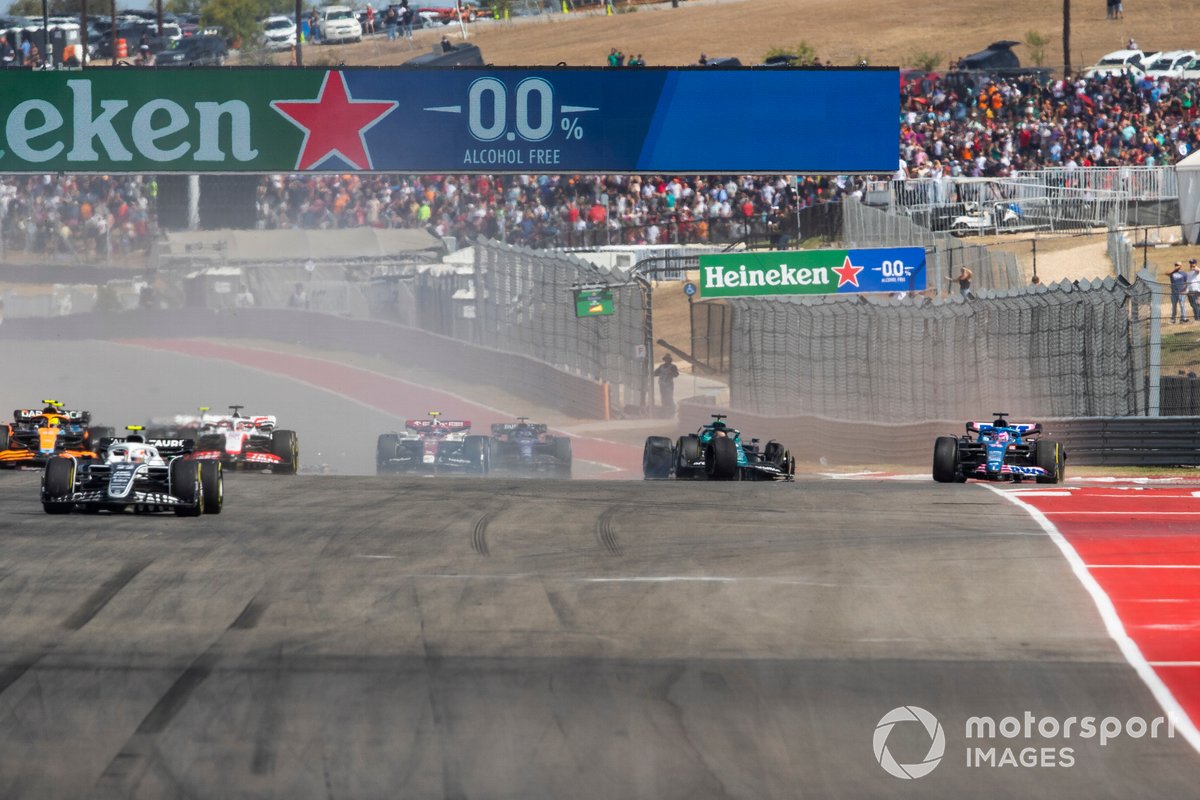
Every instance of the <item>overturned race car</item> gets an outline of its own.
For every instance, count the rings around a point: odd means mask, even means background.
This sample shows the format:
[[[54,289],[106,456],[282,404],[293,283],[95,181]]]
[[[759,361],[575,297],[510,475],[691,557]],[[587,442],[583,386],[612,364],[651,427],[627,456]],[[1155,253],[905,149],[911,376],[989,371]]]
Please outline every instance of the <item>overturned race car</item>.
[[[643,475],[646,480],[780,480],[790,481],[794,479],[795,461],[787,448],[773,439],[760,448],[758,438],[744,444],[738,430],[728,427],[724,421],[726,415],[714,414],[712,422],[704,425],[695,433],[680,437],[674,445],[668,437],[650,436],[645,442],[643,456]]]
[[[1041,438],[1042,428],[1040,423],[1009,423],[1006,413],[996,413],[992,423],[971,421],[966,423],[966,433],[960,437],[950,436],[936,437],[933,457],[932,476],[937,483],[964,482],[969,478],[993,481],[1022,481],[1030,478],[1039,483],[1054,484],[1062,482],[1065,474],[1066,452],[1059,442]]]
[[[517,422],[492,424],[488,465],[490,470],[523,473],[551,474],[559,477],[570,478],[572,473],[572,451],[571,440],[565,436],[549,434],[547,424],[531,423],[524,417],[518,417]]]
[[[438,411],[430,411],[427,419],[405,419],[405,431],[380,434],[377,440],[377,475],[406,472],[486,474],[489,470],[489,456],[490,444],[488,436],[470,434],[471,424],[470,420],[442,420]]]
[[[41,466],[56,456],[68,456],[80,459],[93,459],[98,457],[95,449],[100,438],[112,435],[111,428],[90,428],[90,412],[64,409],[62,403],[55,400],[43,400],[44,407],[40,409],[17,409],[13,411],[13,422],[0,425],[0,467]]]
[[[49,514],[66,514],[76,511],[91,513],[106,511],[117,513],[132,509],[136,512],[173,512],[179,516],[195,516],[220,513],[223,505],[223,476],[221,463],[217,461],[199,462],[188,457],[194,442],[190,440],[146,440],[139,426],[129,426],[130,434],[124,438],[104,440],[99,461],[67,457],[52,458],[46,464],[42,479],[41,496],[44,511]]]

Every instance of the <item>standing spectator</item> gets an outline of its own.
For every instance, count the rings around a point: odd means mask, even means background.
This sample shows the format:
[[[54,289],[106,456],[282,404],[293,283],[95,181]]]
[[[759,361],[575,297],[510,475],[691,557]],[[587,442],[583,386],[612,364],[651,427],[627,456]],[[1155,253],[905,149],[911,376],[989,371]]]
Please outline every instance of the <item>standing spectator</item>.
[[[1194,258],[1189,261],[1190,267],[1188,275],[1188,283],[1187,288],[1188,300],[1192,313],[1193,320],[1200,320],[1200,267],[1197,263],[1197,259]]]
[[[384,22],[388,41],[395,41],[397,38],[397,28],[399,23],[399,19],[394,6],[389,6],[385,16]]]
[[[296,283],[288,304],[289,308],[300,309],[305,309],[309,308],[309,302],[308,297],[301,283]]]
[[[139,46],[139,53],[135,60],[135,66],[144,67],[150,67],[155,65],[155,59],[148,44],[143,44]]]
[[[319,17],[318,11],[314,8],[311,13],[309,19],[309,29],[311,42],[314,44],[320,44]]]
[[[958,283],[961,296],[969,299],[971,296],[971,280],[974,273],[963,264],[960,268],[958,276],[947,279],[952,282],[957,281]]]
[[[1187,323],[1187,309],[1184,299],[1186,295],[1188,284],[1188,277],[1182,268],[1182,262],[1176,261],[1169,275],[1171,290],[1171,322]]]
[[[242,308],[250,308],[256,305],[255,297],[247,285],[243,283],[240,287],[239,293],[235,296],[235,306]]]
[[[409,5],[407,0],[401,0],[400,19],[400,23],[403,28],[404,37],[410,41],[413,37],[413,28],[415,20],[415,12]]]
[[[660,406],[670,417],[675,414],[676,408],[673,393],[673,382],[679,375],[678,367],[672,363],[672,358],[670,354],[665,354],[660,365],[655,369],[653,374],[658,380],[660,399]]]
[[[373,6],[368,5],[365,16],[365,33],[372,35],[375,33],[375,10]]]

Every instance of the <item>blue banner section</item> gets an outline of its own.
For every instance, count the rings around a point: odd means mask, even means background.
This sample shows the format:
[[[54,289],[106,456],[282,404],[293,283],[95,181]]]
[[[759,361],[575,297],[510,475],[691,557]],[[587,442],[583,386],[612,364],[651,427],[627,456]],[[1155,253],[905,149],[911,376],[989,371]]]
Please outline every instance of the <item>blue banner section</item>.
[[[926,290],[926,250],[920,247],[851,249],[846,252],[846,260],[843,266],[852,265],[852,270],[853,280],[839,281],[837,293],[888,292],[920,292]]]
[[[895,70],[689,69],[454,69],[343,70],[350,102],[396,102],[396,108],[360,134],[376,171],[426,172],[773,173],[892,173],[897,159],[898,78]],[[336,157],[316,168],[339,169]]]

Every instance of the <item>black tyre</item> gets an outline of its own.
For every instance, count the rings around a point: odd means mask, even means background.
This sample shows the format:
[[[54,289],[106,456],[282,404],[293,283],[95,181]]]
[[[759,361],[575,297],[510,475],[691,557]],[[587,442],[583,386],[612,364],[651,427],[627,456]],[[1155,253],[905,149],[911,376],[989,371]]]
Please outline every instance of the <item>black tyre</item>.
[[[0,451],[9,449],[10,445],[10,432],[8,426],[0,427]]]
[[[935,481],[944,483],[956,481],[959,471],[958,440],[951,436],[942,436],[936,438],[933,457],[932,477]]]
[[[43,477],[43,509],[48,514],[69,514],[73,508],[73,504],[69,502],[47,502],[45,498],[69,496],[74,490],[75,482],[76,462],[70,458],[52,458],[47,462]]]
[[[101,442],[105,439],[111,439],[114,435],[113,428],[101,426],[87,428],[85,435],[85,446],[89,448],[97,451],[101,449]]]
[[[787,452],[785,447],[779,442],[772,440],[767,443],[763,452],[763,459],[765,463],[779,468],[784,471],[787,464]]]
[[[399,439],[398,434],[393,433],[380,435],[377,440],[377,474],[385,474],[394,471],[389,463],[389,459],[394,458],[397,454]]]
[[[223,507],[223,471],[222,464],[218,461],[201,461],[200,473],[201,485],[204,502],[204,514],[220,514]]]
[[[183,458],[176,458],[170,464],[169,478],[171,494],[184,504],[172,507],[176,516],[200,516],[204,511],[204,493],[202,489],[200,473],[201,462],[187,460]]]
[[[489,470],[489,448],[488,437],[471,435],[464,438],[462,448],[463,456],[471,463],[467,470],[473,474],[486,475]]]
[[[670,441],[667,437],[651,436],[646,439],[643,454],[643,474],[645,480],[665,480],[670,478],[674,452]]]
[[[281,464],[273,467],[273,471],[280,474],[295,474],[299,468],[298,440],[296,432],[288,430],[277,430],[272,433],[271,452],[284,460]]]
[[[554,437],[553,446],[553,451],[556,462],[556,472],[560,477],[570,478],[572,474],[572,465],[573,457],[571,440],[564,436]]]
[[[1036,465],[1050,474],[1044,477],[1038,476],[1035,481],[1040,484],[1056,484],[1061,482],[1065,475],[1065,452],[1059,442],[1051,440],[1042,440],[1037,443],[1035,453]]]
[[[710,480],[733,480],[739,477],[737,448],[733,440],[727,437],[715,437],[706,444],[705,453],[705,469]]]

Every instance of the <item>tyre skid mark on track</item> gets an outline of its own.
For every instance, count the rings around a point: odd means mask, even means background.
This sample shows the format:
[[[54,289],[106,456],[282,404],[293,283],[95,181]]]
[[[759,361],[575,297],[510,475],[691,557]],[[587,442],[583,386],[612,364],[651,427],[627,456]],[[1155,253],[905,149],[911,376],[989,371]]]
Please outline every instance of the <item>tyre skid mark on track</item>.
[[[624,554],[611,524],[611,517],[620,510],[618,506],[609,506],[598,518],[595,527],[596,538],[604,549],[611,555],[618,556]]]
[[[144,773],[156,765],[166,781],[173,783],[170,771],[161,761],[158,748],[152,739],[164,731],[188,702],[197,689],[209,678],[220,658],[219,644],[228,631],[243,629],[235,627],[238,623],[253,616],[257,593],[218,637],[185,668],[144,717],[122,747],[101,773],[93,788],[101,793],[116,796],[130,796]],[[256,744],[256,758],[259,749]]]
[[[92,620],[120,591],[137,577],[152,562],[146,561],[127,564],[95,590],[62,624],[63,628],[74,631],[80,630]]]
[[[500,511],[489,511],[477,518],[473,526],[471,538],[471,546],[474,551],[480,555],[485,556],[490,555],[488,543],[486,535],[488,525],[492,518]]]

